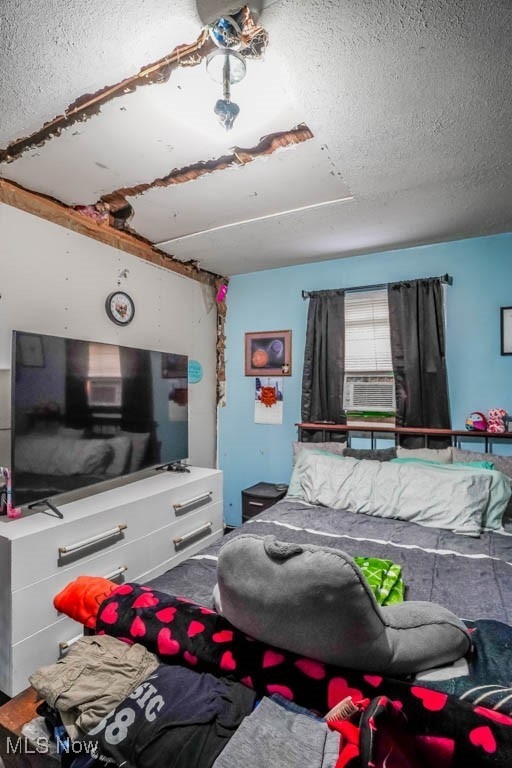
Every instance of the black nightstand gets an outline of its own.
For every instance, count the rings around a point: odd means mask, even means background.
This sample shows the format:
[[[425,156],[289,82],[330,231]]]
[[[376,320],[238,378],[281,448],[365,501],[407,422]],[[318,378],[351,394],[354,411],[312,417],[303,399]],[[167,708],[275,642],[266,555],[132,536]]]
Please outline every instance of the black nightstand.
[[[244,522],[259,513],[271,506],[286,495],[288,488],[287,484],[276,484],[264,482],[261,482],[241,491],[242,501],[242,521]]]

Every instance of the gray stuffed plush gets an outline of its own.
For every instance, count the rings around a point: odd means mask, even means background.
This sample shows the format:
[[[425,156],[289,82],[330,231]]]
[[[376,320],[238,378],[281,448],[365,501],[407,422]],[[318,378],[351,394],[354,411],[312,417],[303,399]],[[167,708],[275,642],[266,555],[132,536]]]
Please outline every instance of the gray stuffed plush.
[[[290,544],[276,540],[273,536],[263,537],[247,534],[233,538],[223,546],[219,554],[217,576],[216,607],[234,626],[260,641],[324,662],[355,669],[390,674],[407,674],[450,663],[466,654],[471,645],[468,633],[463,623],[447,609],[434,603],[413,601],[382,607],[378,605],[360,569],[350,556],[337,549],[305,544]]]

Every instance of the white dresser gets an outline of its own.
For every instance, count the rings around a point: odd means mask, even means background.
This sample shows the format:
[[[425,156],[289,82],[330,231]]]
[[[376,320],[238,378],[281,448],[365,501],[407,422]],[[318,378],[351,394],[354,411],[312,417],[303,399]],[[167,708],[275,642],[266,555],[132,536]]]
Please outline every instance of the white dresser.
[[[66,584],[80,575],[102,576],[123,581],[146,581],[173,567],[221,536],[223,531],[222,472],[216,470],[191,468],[189,473],[156,472],[143,479],[59,506],[64,520],[41,511],[13,521],[0,516],[0,690],[12,697],[28,686],[28,675],[40,666],[54,663],[66,650],[67,644],[82,634],[83,626],[54,610],[53,598]]]

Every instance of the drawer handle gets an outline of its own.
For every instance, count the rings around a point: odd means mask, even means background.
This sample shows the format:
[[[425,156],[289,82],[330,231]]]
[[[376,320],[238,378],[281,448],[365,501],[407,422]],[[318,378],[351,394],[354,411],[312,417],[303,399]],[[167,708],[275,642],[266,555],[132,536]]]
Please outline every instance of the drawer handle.
[[[213,493],[211,490],[201,495],[193,498],[181,503],[177,503],[173,505],[176,513],[182,513],[187,511],[198,506],[202,505],[211,501]]]
[[[74,544],[61,547],[58,547],[59,555],[69,554],[92,545],[93,544],[100,542],[114,536],[118,535],[127,528],[127,524],[120,524],[114,528],[91,537],[88,539],[80,541]]]
[[[79,640],[83,638],[84,634],[80,634],[75,636],[69,640],[59,642],[59,651],[61,656],[68,652],[73,644],[74,644]]]
[[[249,501],[248,504],[250,506],[261,507],[265,506],[263,502]]]
[[[173,539],[174,546],[177,548],[184,546],[191,541],[195,539],[211,532],[212,528],[212,522],[209,521],[198,528],[180,537]]]
[[[108,580],[113,580],[121,575],[128,570],[127,566],[122,565],[124,566],[119,566],[118,568],[111,572],[102,577]]]

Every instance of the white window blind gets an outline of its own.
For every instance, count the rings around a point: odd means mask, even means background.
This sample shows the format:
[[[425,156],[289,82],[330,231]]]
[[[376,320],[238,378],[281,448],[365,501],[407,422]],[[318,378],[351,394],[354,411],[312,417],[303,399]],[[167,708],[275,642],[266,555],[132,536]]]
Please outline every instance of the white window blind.
[[[104,378],[121,379],[121,373],[119,347],[112,345],[105,344],[89,343],[88,377],[93,378]]]
[[[365,291],[347,292],[345,296],[345,371],[350,372],[369,372],[392,371],[388,299],[386,288]]]

